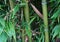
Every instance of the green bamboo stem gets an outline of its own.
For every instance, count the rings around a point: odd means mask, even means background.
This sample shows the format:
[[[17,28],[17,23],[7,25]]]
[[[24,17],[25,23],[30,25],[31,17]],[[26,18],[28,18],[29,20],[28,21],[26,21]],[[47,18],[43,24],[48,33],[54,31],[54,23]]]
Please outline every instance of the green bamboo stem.
[[[12,0],[9,0],[11,11],[14,7],[14,4]]]
[[[13,0],[9,0],[11,11],[14,7],[14,5]],[[14,38],[13,41],[14,42],[16,42],[16,36],[12,37]],[[12,22],[14,21],[13,19]]]
[[[29,23],[30,22],[29,15],[29,11],[28,0],[22,0],[26,5],[24,7],[24,11],[26,22]],[[30,35],[29,40],[29,42],[32,42],[32,37]],[[30,30],[31,31],[30,25],[28,25]],[[27,32],[28,32],[28,31],[27,30]]]
[[[43,16],[44,24],[45,28],[44,26],[45,34],[45,42],[49,42],[49,37],[48,26],[48,18],[47,14],[48,14],[47,10],[47,6],[46,2],[47,4],[46,0],[42,0],[42,4]]]
[[[26,31],[22,30],[22,42],[25,42],[25,32]],[[23,8],[21,8],[21,20],[22,24],[24,21],[23,12]],[[25,28],[23,27],[22,27],[23,29]]]
[[[24,38],[25,33],[24,35],[24,30],[22,30],[22,42],[25,42],[25,36]]]
[[[29,37],[29,42],[32,42],[32,37]]]
[[[25,3],[24,10],[25,18],[27,23],[29,23],[30,19],[29,18],[29,11],[28,0],[27,1],[25,0],[22,1]]]

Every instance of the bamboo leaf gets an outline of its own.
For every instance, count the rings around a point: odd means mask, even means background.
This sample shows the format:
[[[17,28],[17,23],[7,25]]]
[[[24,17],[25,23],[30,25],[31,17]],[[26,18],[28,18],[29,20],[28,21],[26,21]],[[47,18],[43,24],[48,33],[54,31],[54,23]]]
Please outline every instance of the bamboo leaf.
[[[5,20],[2,18],[0,18],[0,23],[4,28],[5,26]]]
[[[15,36],[15,32],[14,25],[12,22],[10,22],[6,24],[6,26],[5,30],[8,36],[10,37]]]
[[[60,9],[58,9],[53,15],[51,18],[52,19],[56,19],[60,14]]]
[[[52,38],[55,38],[59,33],[57,31],[55,32],[54,33]]]
[[[29,38],[30,36],[31,38],[32,34],[31,30],[28,25],[24,26],[27,28],[25,28],[26,32],[27,36],[28,35]]]
[[[0,36],[1,34],[2,33],[4,28],[5,28],[5,20],[2,18],[0,18]]]
[[[50,2],[57,1],[55,0],[50,0]]]
[[[3,32],[4,28],[1,24],[0,27],[0,36],[2,32]]]
[[[30,20],[29,25],[33,22],[36,17],[34,17]]]
[[[20,7],[24,7],[26,4],[27,3],[22,3],[21,2]]]
[[[52,31],[53,35],[53,39],[54,38],[58,35],[59,35],[60,31],[60,24],[58,25],[56,25]]]
[[[13,19],[16,13],[19,9],[19,5],[16,5],[13,9],[13,10],[12,14],[13,12],[12,17]]]
[[[4,32],[0,35],[0,42],[7,42],[8,35]]]

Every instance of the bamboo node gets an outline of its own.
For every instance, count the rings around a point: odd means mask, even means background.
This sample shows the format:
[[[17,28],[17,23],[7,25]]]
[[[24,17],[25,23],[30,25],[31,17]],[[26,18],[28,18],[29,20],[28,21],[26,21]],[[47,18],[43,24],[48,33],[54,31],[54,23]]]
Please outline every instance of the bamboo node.
[[[45,5],[47,4],[47,2],[43,2],[40,4]]]
[[[48,29],[46,28],[43,30],[46,32],[48,32]]]

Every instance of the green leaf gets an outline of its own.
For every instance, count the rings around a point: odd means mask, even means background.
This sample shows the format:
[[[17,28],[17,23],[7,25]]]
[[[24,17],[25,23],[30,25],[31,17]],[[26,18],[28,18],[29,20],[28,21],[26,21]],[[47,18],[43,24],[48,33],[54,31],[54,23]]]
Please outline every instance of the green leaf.
[[[0,36],[2,32],[3,32],[4,28],[0,23]]]
[[[27,3],[20,3],[20,7],[24,7],[26,4]]]
[[[13,9],[13,10],[12,14],[13,12],[12,17],[13,19],[16,13],[19,9],[19,5],[16,5]]]
[[[58,25],[56,25],[52,31],[53,35],[53,39],[54,38],[58,35],[59,35],[60,31],[60,24]]]
[[[5,26],[5,20],[2,18],[0,18],[0,23],[4,28]]]
[[[58,9],[53,15],[51,18],[52,19],[56,19],[60,14],[60,9]]]
[[[4,32],[0,35],[0,42],[7,42],[8,35]]]
[[[5,30],[8,36],[10,37],[15,36],[15,32],[14,25],[12,22],[10,22],[6,24],[6,26]]]
[[[32,33],[29,25],[27,25],[25,27],[26,33],[30,38],[32,35]]]
[[[6,26],[5,31],[9,37],[12,37],[13,36],[15,42],[16,40],[15,29],[15,25],[11,22],[13,21],[8,21],[10,22],[6,23]]]
[[[4,28],[5,28],[5,20],[2,18],[0,18],[0,36],[1,34],[2,33]]]
[[[35,17],[34,17],[30,20],[29,24],[31,24],[34,20],[35,19],[37,18]]]
[[[54,33],[52,38],[55,38],[59,33],[57,31],[55,32]]]
[[[57,1],[55,0],[50,0],[50,2]]]

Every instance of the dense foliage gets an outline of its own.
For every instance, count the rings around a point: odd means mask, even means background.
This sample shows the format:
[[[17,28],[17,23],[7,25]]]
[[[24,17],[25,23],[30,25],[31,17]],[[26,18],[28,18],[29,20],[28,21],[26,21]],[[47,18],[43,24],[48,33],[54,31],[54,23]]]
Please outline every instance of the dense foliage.
[[[46,0],[0,0],[0,42],[56,42],[60,40],[60,0],[48,0],[50,1]]]

